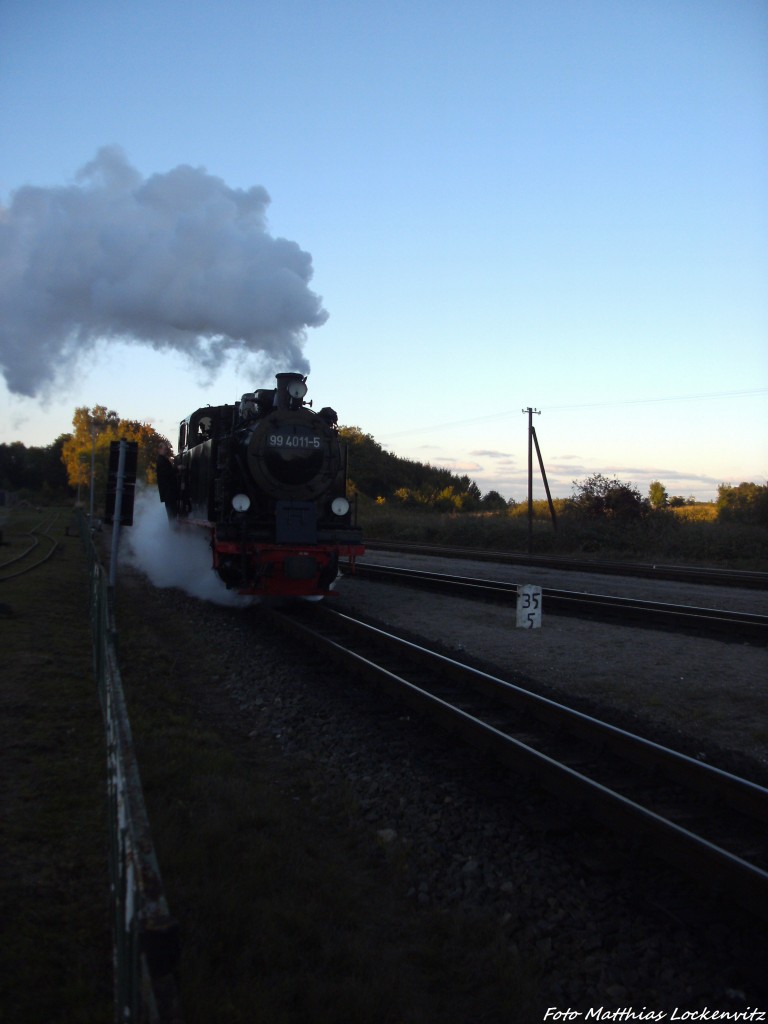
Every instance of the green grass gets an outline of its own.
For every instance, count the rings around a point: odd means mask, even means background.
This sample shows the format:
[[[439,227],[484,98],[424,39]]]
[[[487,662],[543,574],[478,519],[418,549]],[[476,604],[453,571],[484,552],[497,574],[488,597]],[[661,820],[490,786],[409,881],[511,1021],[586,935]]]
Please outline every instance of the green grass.
[[[0,895],[2,977],[0,981],[0,1020],[77,1024],[112,1020],[112,988],[106,818],[106,754],[101,713],[93,675],[85,561],[79,538],[64,536],[71,514],[67,511],[53,531],[59,545],[53,557],[37,570],[0,584],[0,601],[4,607],[0,622],[0,763],[4,782],[0,820],[0,845],[3,855]],[[23,510],[4,517],[0,562],[22,547],[18,534],[41,517]]]

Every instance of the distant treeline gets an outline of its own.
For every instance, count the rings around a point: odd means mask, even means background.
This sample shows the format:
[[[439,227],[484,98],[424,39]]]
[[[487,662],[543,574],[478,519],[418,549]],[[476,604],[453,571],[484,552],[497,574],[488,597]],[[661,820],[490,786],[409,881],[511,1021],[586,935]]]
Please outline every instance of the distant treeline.
[[[490,491],[484,496],[476,483],[467,475],[458,475],[447,469],[396,456],[386,450],[370,435],[355,427],[342,427],[340,432],[349,449],[349,477],[351,485],[356,491],[381,503],[389,502],[408,508],[423,508],[435,511],[502,511],[507,509],[509,503],[496,491]]]
[[[80,407],[75,410],[72,432],[60,435],[51,445],[43,447],[27,447],[22,443],[0,444],[0,490],[14,492],[17,496],[38,498],[44,500],[88,492],[93,471],[97,501],[103,501],[106,486],[110,444],[122,438],[139,443],[138,479],[151,484],[155,482],[155,464],[158,445],[168,441],[149,425],[137,421],[121,419],[115,411],[97,405],[92,408]]]
[[[22,443],[0,444],[0,489],[16,492],[27,492],[47,497],[60,496],[69,492],[67,469],[62,459],[62,448],[70,435],[63,434],[51,444],[44,447],[27,447]]]
[[[393,455],[358,427],[342,427],[340,433],[349,450],[349,477],[351,490],[370,502],[387,508],[448,513],[489,513],[519,515],[527,505],[519,506],[493,489],[484,494],[469,476],[456,474],[447,469]],[[92,410],[76,409],[73,434],[63,434],[46,447],[27,447],[22,443],[0,444],[0,490],[50,497],[74,494],[77,484],[88,486],[91,448],[96,438],[97,462],[105,464],[109,440],[123,435],[138,441],[142,454],[139,464],[139,478],[154,484],[154,455],[158,441],[165,439],[146,425],[122,420],[115,413],[98,406]],[[655,480],[644,497],[634,484],[596,474],[580,482],[574,480],[572,496],[554,501],[557,516],[624,521],[641,520],[695,505],[694,500],[669,495],[663,483]],[[744,482],[737,485],[720,484],[716,504],[706,506],[719,521],[768,526],[768,485]],[[545,503],[537,502],[537,516],[548,515]],[[105,477],[104,466],[98,466],[97,478]],[[97,424],[98,436],[91,433]]]
[[[520,506],[493,490],[483,495],[475,482],[465,475],[457,475],[446,469],[402,458],[385,451],[373,437],[356,427],[342,427],[341,433],[349,448],[349,476],[353,489],[380,505],[443,512],[495,512],[519,515],[527,506]],[[556,515],[590,519],[607,519],[626,522],[696,506],[694,499],[669,494],[661,481],[652,482],[645,497],[634,484],[597,473],[581,481],[573,481],[573,494],[568,499],[554,499]],[[743,482],[737,485],[720,484],[715,508],[716,518],[723,521],[768,525],[768,485]],[[538,515],[547,517],[546,502],[536,502]]]

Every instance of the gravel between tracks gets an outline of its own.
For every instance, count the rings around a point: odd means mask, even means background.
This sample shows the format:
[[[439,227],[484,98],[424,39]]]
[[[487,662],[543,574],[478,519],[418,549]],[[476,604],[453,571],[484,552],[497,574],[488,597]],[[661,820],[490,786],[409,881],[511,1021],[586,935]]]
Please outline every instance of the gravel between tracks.
[[[442,644],[449,653],[478,660],[505,678],[520,678],[537,690],[546,690],[567,704],[578,700],[634,730],[654,730],[692,756],[720,748],[727,767],[768,783],[768,654],[765,648],[719,640],[547,614],[545,604],[541,630],[515,629],[515,609],[437,595],[349,578],[343,582],[337,607],[375,616],[396,629],[406,629]],[[585,592],[768,614],[768,595],[764,592],[583,574],[439,558],[372,552],[367,561]]]
[[[675,873],[648,863],[628,844],[591,827],[576,814],[492,769],[413,719],[402,708],[364,692],[320,666],[304,668],[300,653],[291,653],[259,622],[257,605],[244,613],[212,608],[171,591],[157,591],[136,577],[129,588],[159,622],[183,612],[198,638],[207,636],[221,653],[219,672],[205,689],[206,712],[246,732],[255,742],[275,743],[294,770],[299,765],[313,780],[320,829],[324,802],[350,802],[349,826],[364,830],[402,866],[403,885],[415,913],[428,908],[498,920],[509,945],[537,964],[544,1008],[644,1007],[671,1015],[674,1008],[768,1009],[768,991],[762,981],[766,932],[738,909],[704,896]],[[678,738],[677,746],[763,779],[767,766],[765,650],[709,640],[545,616],[541,631],[514,630],[509,611],[349,578],[340,581],[334,607],[368,615],[514,678],[519,673],[539,690],[603,710],[640,732],[656,727],[662,739]]]

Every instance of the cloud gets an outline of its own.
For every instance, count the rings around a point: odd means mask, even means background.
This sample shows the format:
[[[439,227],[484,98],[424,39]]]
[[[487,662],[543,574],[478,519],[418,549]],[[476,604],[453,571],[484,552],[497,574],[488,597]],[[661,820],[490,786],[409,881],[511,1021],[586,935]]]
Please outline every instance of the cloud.
[[[432,461],[440,464],[445,468],[455,472],[468,473],[480,471],[484,468],[480,463],[452,458],[437,458]]]
[[[484,457],[513,460],[513,457],[512,453],[497,451],[499,450],[473,450],[469,452],[469,454],[477,457]]]
[[[307,287],[313,272],[311,256],[292,241],[270,235],[265,222],[270,198],[263,186],[235,190],[201,168],[182,166],[143,179],[118,147],[104,147],[79,171],[74,186],[47,188],[24,186],[15,192],[8,207],[0,207],[0,301],[4,311],[0,327],[0,365],[10,391],[32,397],[44,391],[98,344],[129,340],[161,350],[178,350],[209,371],[215,371],[230,354],[256,355],[274,367],[309,372],[302,350],[307,328],[320,326],[328,319],[320,298]]]
[[[623,481],[635,479],[652,481],[657,479],[663,483],[681,481],[686,483],[693,481],[717,486],[723,481],[711,476],[666,468],[610,466],[601,471],[604,475],[612,477],[616,476]]]
[[[549,462],[545,460],[545,466],[548,476],[565,475],[571,477],[579,477],[583,475],[591,475],[595,472],[601,472],[598,470],[593,470],[582,464],[569,463]],[[538,464],[536,468],[538,472]]]

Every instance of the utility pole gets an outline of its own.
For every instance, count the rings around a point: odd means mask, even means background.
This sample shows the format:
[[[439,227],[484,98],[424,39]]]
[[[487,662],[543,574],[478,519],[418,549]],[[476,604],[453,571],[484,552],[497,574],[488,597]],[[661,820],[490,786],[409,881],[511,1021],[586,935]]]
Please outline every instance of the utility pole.
[[[533,473],[533,422],[532,418],[534,414],[540,414],[539,410],[530,407],[522,410],[523,414],[528,414],[528,554],[532,553],[533,513],[533,487],[532,483]]]
[[[557,531],[557,518],[551,495],[541,452],[532,419],[534,414],[541,415],[540,411],[529,407],[521,411],[528,416],[528,553],[532,554],[533,514],[533,492],[532,488],[533,468],[533,445],[535,444],[537,456],[545,489],[554,531]]]

